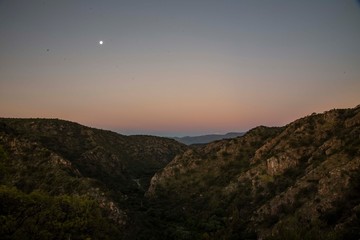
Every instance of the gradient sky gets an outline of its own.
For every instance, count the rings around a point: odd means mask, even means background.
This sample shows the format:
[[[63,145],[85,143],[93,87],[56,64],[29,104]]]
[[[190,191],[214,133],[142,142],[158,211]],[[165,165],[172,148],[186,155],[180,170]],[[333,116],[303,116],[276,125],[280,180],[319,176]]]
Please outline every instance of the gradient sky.
[[[0,117],[35,117],[60,118],[99,128],[114,130],[124,134],[189,135],[235,131],[244,131],[259,125],[277,126],[286,124],[302,116],[335,108],[349,108],[360,104],[360,4],[353,0],[188,0],[126,0],[0,0]],[[104,45],[98,45],[100,40],[104,41]]]

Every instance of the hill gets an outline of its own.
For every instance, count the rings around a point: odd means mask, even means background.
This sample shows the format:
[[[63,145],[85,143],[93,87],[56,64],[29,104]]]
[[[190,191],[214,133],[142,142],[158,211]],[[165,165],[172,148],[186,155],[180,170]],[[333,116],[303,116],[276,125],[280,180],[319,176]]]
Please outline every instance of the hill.
[[[280,128],[256,127],[242,137],[210,143],[202,147],[191,149],[177,156],[162,170],[153,177],[147,195],[154,205],[161,202],[161,208],[155,208],[161,215],[164,237],[170,239],[201,239],[352,239],[359,239],[360,195],[360,107],[353,109],[332,110],[321,114],[314,114],[300,119]]]
[[[82,126],[76,123],[54,119],[0,119],[0,233],[3,239],[22,239],[26,238],[49,239],[267,239],[360,239],[360,106],[352,109],[336,109],[320,114],[313,114],[297,120],[283,127],[256,127],[240,137],[220,140],[195,147],[189,147],[172,139],[147,136],[125,136],[112,132]]]
[[[88,217],[86,209],[91,206],[98,206],[89,214],[96,216],[94,222],[100,222],[97,228],[101,233],[101,225],[109,225],[100,221],[111,219],[113,229],[120,229],[127,225],[133,203],[144,194],[154,173],[165,166],[175,155],[183,152],[187,147],[171,139],[148,136],[124,136],[113,132],[90,128],[71,122],[54,119],[0,119],[0,143],[2,155],[0,164],[2,190],[1,201],[3,208],[0,212],[8,218],[2,225],[10,225],[2,235],[11,237],[35,234],[34,238],[41,238],[42,235],[29,227],[35,225],[26,221],[29,214],[34,214],[35,220],[30,217],[31,221],[36,221],[37,215],[49,214],[54,211],[60,214],[66,214],[60,209],[52,209],[51,204],[65,201],[70,206],[66,208],[82,208],[75,205],[85,203],[83,216],[84,220]],[[94,223],[82,222],[76,229],[85,235],[78,234],[82,240],[86,236],[86,231],[80,229],[88,229]],[[54,236],[52,230],[56,226],[46,226],[44,221],[43,228],[44,235]],[[66,228],[58,227],[58,235],[62,237]],[[35,210],[27,210],[37,201],[39,206],[34,206]],[[24,222],[19,223],[12,218],[24,218]],[[56,223],[66,219],[50,218]],[[104,235],[89,234],[89,236],[95,236],[99,237]],[[115,234],[104,234],[109,237]],[[43,209],[40,206],[48,206]],[[9,209],[15,209],[14,213]],[[25,212],[20,211],[24,208]]]
[[[235,132],[230,132],[232,133],[220,134],[212,134],[196,136],[176,137],[172,138],[182,143],[187,145],[198,144],[204,144],[219,140],[226,139],[234,138],[237,137],[245,135],[243,134],[245,133]]]

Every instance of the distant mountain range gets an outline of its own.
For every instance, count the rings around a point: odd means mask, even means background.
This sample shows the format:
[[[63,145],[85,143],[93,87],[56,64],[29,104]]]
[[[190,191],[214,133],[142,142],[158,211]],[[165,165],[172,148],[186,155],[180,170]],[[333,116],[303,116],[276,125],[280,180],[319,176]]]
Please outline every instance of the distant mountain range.
[[[246,133],[243,132],[229,132],[231,133],[221,134],[212,134],[196,136],[175,137],[173,139],[177,140],[179,142],[183,143],[187,145],[198,144],[204,144],[219,140],[228,139],[237,137],[242,136]]]

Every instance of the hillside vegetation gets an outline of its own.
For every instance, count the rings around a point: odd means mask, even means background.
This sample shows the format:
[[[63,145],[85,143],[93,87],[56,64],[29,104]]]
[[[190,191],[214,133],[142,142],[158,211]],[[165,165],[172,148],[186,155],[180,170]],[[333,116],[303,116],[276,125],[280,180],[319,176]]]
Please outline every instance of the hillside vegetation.
[[[81,231],[75,227],[71,238],[74,239],[77,231],[79,232],[78,238],[83,240],[86,233],[96,239],[104,239],[92,231],[94,223],[98,220],[98,230],[109,238],[118,239],[124,235],[123,231],[131,221],[135,209],[148,186],[151,178],[156,171],[164,167],[175,155],[183,152],[187,148],[174,140],[149,136],[123,136],[113,132],[85,127],[75,123],[54,119],[0,119],[0,168],[2,189],[0,202],[3,208],[0,214],[2,216],[0,226],[15,225],[11,231],[4,229],[4,236],[11,238],[21,236],[16,234],[32,234],[23,227],[28,228],[31,223],[49,233],[54,233],[50,237],[34,235],[35,239],[54,239],[55,233],[54,226],[46,225],[49,221],[67,224],[72,219],[66,219],[63,215],[69,217],[70,209],[77,208],[76,218],[90,220],[81,224]],[[64,211],[52,206],[64,202],[70,204]],[[60,225],[55,227],[65,232],[65,226]],[[54,211],[61,211],[60,215],[50,213]],[[110,226],[108,233],[106,227],[102,228],[101,225]],[[112,234],[113,229],[117,230],[117,234]],[[16,210],[21,208],[27,211]],[[59,239],[64,239],[61,234]],[[92,217],[94,222],[90,222]],[[83,230],[85,235],[81,235]]]
[[[243,137],[211,143],[203,147],[189,150],[178,156],[153,177],[147,195],[154,205],[155,218],[162,219],[164,238],[171,239],[339,239],[359,239],[360,195],[360,107],[353,109],[333,110],[325,113],[308,116],[280,128],[259,127],[250,131]]]
[[[295,121],[283,127],[256,127],[240,137],[212,142],[203,146],[189,147],[170,139],[148,136],[124,136],[112,132],[85,127],[75,123],[53,119],[0,119],[0,234],[6,239],[211,239],[360,239],[360,107],[352,109],[331,110],[322,114],[313,114]]]

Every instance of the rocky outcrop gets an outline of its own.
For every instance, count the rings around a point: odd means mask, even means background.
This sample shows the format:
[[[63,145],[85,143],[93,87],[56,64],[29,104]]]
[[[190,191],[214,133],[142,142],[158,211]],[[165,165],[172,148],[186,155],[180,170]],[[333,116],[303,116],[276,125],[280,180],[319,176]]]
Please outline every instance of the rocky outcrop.
[[[267,173],[272,176],[274,175],[281,174],[286,170],[292,167],[295,167],[298,163],[297,159],[296,159],[293,157],[286,155],[288,154],[284,154],[276,158],[275,156],[274,156],[266,160],[267,168]]]

